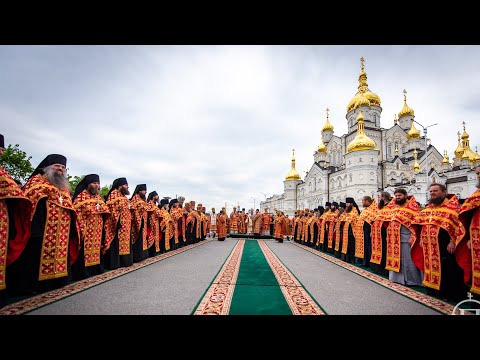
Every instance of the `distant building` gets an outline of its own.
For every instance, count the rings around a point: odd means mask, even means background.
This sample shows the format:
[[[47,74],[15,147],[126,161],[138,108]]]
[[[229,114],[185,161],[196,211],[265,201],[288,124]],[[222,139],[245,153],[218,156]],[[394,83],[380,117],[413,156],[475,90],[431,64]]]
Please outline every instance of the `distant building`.
[[[260,208],[277,209],[284,211],[288,215],[293,215],[295,210],[307,208],[311,209],[330,201],[345,201],[345,197],[353,197],[360,207],[363,196],[368,195],[375,199],[379,191],[388,191],[393,195],[394,189],[401,187],[406,189],[409,194],[413,194],[418,202],[426,205],[428,188],[431,183],[441,183],[447,185],[447,191],[456,195],[460,198],[466,198],[476,190],[476,181],[475,167],[480,164],[480,156],[470,148],[468,135],[463,122],[463,133],[458,132],[458,144],[451,163],[445,150],[442,155],[415,126],[413,109],[408,106],[405,89],[403,107],[395,118],[393,126],[387,129],[380,127],[380,121],[382,109],[380,97],[368,89],[367,76],[362,57],[358,90],[347,106],[346,118],[348,122],[348,133],[339,137],[334,134],[334,128],[330,121],[328,108],[326,114],[326,122],[323,127],[319,146],[313,154],[314,160],[303,181],[295,167],[295,156],[293,151],[290,171],[284,179],[284,193],[280,195],[273,195],[260,203]]]

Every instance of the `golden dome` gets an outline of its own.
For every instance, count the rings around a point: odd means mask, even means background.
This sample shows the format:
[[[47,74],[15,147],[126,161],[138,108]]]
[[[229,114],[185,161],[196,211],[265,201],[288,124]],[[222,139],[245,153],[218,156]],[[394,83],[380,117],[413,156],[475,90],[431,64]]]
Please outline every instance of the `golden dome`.
[[[291,169],[287,175],[285,179],[286,180],[299,180],[301,179],[299,174],[295,168],[295,163],[294,150],[293,148],[292,162]]]
[[[322,132],[329,131],[333,132],[334,131],[334,127],[333,126],[329,121],[329,110],[328,108],[326,109],[327,117],[326,122],[323,128],[322,127]]]
[[[460,132],[457,132],[458,138],[458,145],[455,151],[454,150],[455,157],[461,159],[463,154],[464,150],[460,142]]]
[[[449,158],[446,150],[444,153],[444,156],[442,160],[442,164],[445,165],[449,164]]]
[[[362,112],[360,111],[357,117],[358,126],[358,130],[355,137],[350,143],[347,148],[347,152],[350,152],[364,150],[371,150],[375,149],[376,145],[375,141],[370,138],[365,134],[364,127],[364,118]]]
[[[407,134],[407,138],[408,140],[420,138],[420,131],[414,126],[414,122],[412,121],[411,127]]]
[[[463,160],[469,160],[469,156],[467,152],[467,150],[468,149],[464,148],[463,154],[461,158]]]
[[[399,119],[405,116],[414,116],[414,110],[409,107],[406,102],[406,90],[403,90],[404,94],[404,105],[402,109],[398,114],[398,117]]]
[[[353,107],[357,108],[361,106],[370,106],[370,101],[363,95],[365,94],[359,94],[359,98],[355,104],[355,106]]]
[[[317,152],[320,153],[326,153],[327,149],[327,148],[324,143],[322,138],[321,137],[321,142],[317,149]]]
[[[359,77],[359,83],[358,90],[354,97],[350,101],[347,106],[347,112],[355,109],[359,106],[367,103],[361,98],[363,97],[370,102],[367,106],[375,105],[380,107],[381,101],[379,96],[369,90],[367,82],[367,75],[364,68],[364,59],[362,56],[361,60],[361,64],[362,68]]]
[[[469,142],[469,136],[466,132],[465,127],[465,122],[463,122],[463,126],[464,130],[462,135],[461,137],[463,141],[462,142],[462,146],[464,150],[464,152],[462,156],[462,160],[464,160],[468,158],[472,164],[474,162],[476,158],[476,154],[470,149]]]

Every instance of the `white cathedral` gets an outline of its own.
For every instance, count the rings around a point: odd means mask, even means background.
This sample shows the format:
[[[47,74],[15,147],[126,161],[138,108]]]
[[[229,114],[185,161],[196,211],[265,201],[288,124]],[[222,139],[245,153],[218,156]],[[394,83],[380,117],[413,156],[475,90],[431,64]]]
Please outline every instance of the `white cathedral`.
[[[423,129],[423,137],[415,125],[414,114],[414,110],[407,105],[405,89],[403,107],[394,121],[394,125],[387,129],[380,127],[380,121],[382,109],[380,97],[369,90],[363,57],[361,59],[361,71],[359,77],[358,91],[348,104],[346,115],[348,123],[348,133],[341,136],[334,135],[334,128],[330,122],[328,108],[326,115],[326,122],[322,130],[320,144],[314,154],[314,161],[303,181],[295,167],[295,155],[293,150],[290,172],[284,177],[284,194],[271,196],[260,203],[261,212],[266,207],[271,213],[275,209],[283,211],[287,215],[292,216],[297,209],[314,208],[328,201],[345,202],[345,197],[353,197],[360,208],[362,208],[362,198],[367,195],[376,200],[379,191],[388,191],[392,196],[396,188],[405,188],[409,195],[413,195],[420,204],[425,205],[428,201],[428,191],[430,183],[441,183],[447,186],[448,193],[456,194],[458,198],[466,198],[476,190],[476,181],[475,167],[480,164],[480,156],[470,148],[468,135],[463,122],[463,133],[458,132],[458,145],[454,153],[454,158],[451,163],[446,151],[443,155],[427,139],[427,129]]]

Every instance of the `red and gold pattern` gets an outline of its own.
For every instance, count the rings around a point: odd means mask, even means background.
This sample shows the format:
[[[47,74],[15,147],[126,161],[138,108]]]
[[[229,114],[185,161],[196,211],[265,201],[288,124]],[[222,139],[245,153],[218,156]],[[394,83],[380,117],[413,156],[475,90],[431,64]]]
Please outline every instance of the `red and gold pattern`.
[[[245,242],[245,240],[241,239],[237,243],[220,271],[198,306],[193,315],[228,315],[234,290],[239,270]]]
[[[442,301],[401,284],[392,282],[388,279],[361,268],[352,264],[347,263],[341,260],[308,247],[300,244],[295,243],[293,244],[324,259],[359,275],[398,293],[416,301],[437,311],[444,314],[451,315],[455,310],[455,315],[460,315],[460,310],[447,302]],[[471,313],[467,312],[465,314],[471,315]]]
[[[420,208],[413,195],[408,197],[406,202],[403,207],[396,204],[392,207],[388,226],[387,227],[387,238],[386,261],[386,265],[385,269],[397,272],[400,272],[401,256],[401,242],[400,231],[403,224],[411,233],[412,242],[415,238],[415,229],[412,225],[413,220],[420,213]]]
[[[0,291],[6,288],[5,280],[6,274],[7,253],[9,232],[9,219],[6,201],[2,199],[0,202]]]
[[[143,220],[142,239],[142,250],[148,250],[147,235],[147,225],[148,213],[152,211],[151,207],[141,198],[139,194],[135,194],[130,201],[131,205],[132,219],[132,225],[131,236],[132,244],[135,243],[138,238],[141,226]]]
[[[379,210],[375,200],[373,200],[371,204],[367,207],[362,210],[360,214],[360,218],[366,222],[371,225],[377,215]]]
[[[262,231],[270,231],[270,229],[271,215],[268,213],[263,213],[262,216]]]
[[[384,221],[389,221],[390,217],[390,210],[395,204],[394,200],[391,200],[388,204],[378,211],[376,216],[371,227],[371,236],[372,252],[370,261],[371,263],[380,264],[382,259],[382,238],[381,231]]]
[[[165,230],[165,236],[164,240],[165,244],[165,250],[168,251],[170,250],[170,239],[175,236],[174,235],[175,230],[173,220],[171,217],[170,213],[165,209],[160,210],[161,214],[161,218],[160,227],[161,231]]]
[[[334,222],[332,222],[335,226],[334,230],[335,240],[334,250],[336,251],[340,251],[340,242],[342,234],[341,229],[342,221],[344,224],[346,217],[346,215],[344,211],[343,213],[338,216]]]
[[[6,265],[9,265],[19,257],[25,247],[30,234],[30,224],[32,204],[18,185],[0,165],[0,290],[5,288]],[[8,213],[7,200],[15,215],[14,221],[15,231],[15,238],[9,241],[9,237],[11,233],[9,228],[10,222]]]
[[[160,231],[160,223],[161,213],[160,209],[152,199],[148,204],[151,210],[149,213],[149,219],[148,223],[149,223],[147,230],[147,247],[149,248],[155,244],[155,252],[159,253],[160,249],[160,243],[162,235]]]
[[[0,309],[0,315],[18,315],[23,314],[57,301],[106,282],[124,275],[131,272],[191,249],[209,242],[212,240],[207,240],[199,243],[190,245],[143,260],[128,267],[124,267],[85,279],[65,286],[61,288],[37,295],[24,300],[12,303]]]
[[[217,215],[217,219],[216,223],[217,227],[217,234],[218,238],[225,238],[227,233],[227,215],[222,213],[221,213]]]
[[[173,221],[174,229],[174,240],[175,244],[178,244],[179,240],[179,236],[182,232],[181,223],[179,225],[179,220],[183,219],[183,209],[179,207],[178,208],[174,208],[170,209],[170,215]],[[185,240],[186,239],[182,240],[185,241]]]
[[[80,233],[80,247],[83,243],[84,253],[84,261],[86,267],[100,264],[100,255],[102,244],[102,235],[104,223],[104,218],[109,217],[109,211],[107,206],[100,195],[92,195],[88,190],[84,190],[76,197],[73,203],[73,206],[77,214],[77,221]]]
[[[328,227],[328,248],[332,248],[333,245],[334,233],[337,218],[339,211],[338,209],[334,211],[330,211],[325,218],[324,222],[325,222]],[[320,240],[322,244],[323,242],[324,237],[323,236]]]
[[[44,280],[58,278],[67,276],[68,272],[67,267],[67,260],[71,264],[77,260],[79,246],[78,225],[76,222],[76,213],[71,200],[71,196],[68,190],[64,189],[60,190],[46,181],[42,175],[35,175],[28,180],[24,187],[25,195],[30,198],[33,205],[32,218],[33,218],[38,203],[41,199],[46,198],[47,217],[44,232],[41,254],[39,274],[39,281]],[[70,235],[70,230],[71,220],[76,224],[76,233]]]
[[[480,189],[479,189],[466,199],[459,212],[459,217],[462,222],[469,230],[468,232],[469,236],[464,239],[459,245],[459,248],[462,243],[470,241],[470,251],[469,251],[471,260],[463,264],[457,257],[457,261],[464,270],[464,273],[466,282],[471,282],[471,287],[470,292],[480,295]]]
[[[118,231],[119,251],[120,255],[130,255],[130,245],[131,241],[130,237],[131,233],[131,227],[132,215],[130,209],[130,202],[126,196],[116,189],[112,191],[107,199],[106,204],[108,207],[111,215],[105,222],[105,229],[106,233],[105,240],[105,246],[103,250],[104,255],[110,247],[111,243],[117,234],[117,225],[120,221],[120,227]]]
[[[352,207],[351,212],[347,213],[346,211],[344,212],[345,216],[345,224],[343,230],[342,253],[346,254],[348,247],[348,230],[351,225],[354,236],[355,240],[355,256],[359,258],[363,258],[363,236],[363,232],[359,235],[360,231],[358,231],[357,226],[360,220],[358,211],[356,207]]]
[[[285,298],[294,316],[295,315],[325,315],[325,314],[290,271],[282,264],[275,254],[271,251],[263,240],[258,240],[259,245],[278,282]]]
[[[424,272],[424,279],[423,284],[431,288],[439,290],[441,281],[441,266],[438,236],[441,228],[448,232],[451,241],[457,245],[461,241],[465,234],[465,229],[458,216],[460,205],[456,195],[448,195],[440,206],[434,206],[430,204],[417,215],[412,223],[421,226],[420,234],[413,241],[411,253],[412,253],[412,260],[419,269]],[[418,237],[421,241],[416,241]]]

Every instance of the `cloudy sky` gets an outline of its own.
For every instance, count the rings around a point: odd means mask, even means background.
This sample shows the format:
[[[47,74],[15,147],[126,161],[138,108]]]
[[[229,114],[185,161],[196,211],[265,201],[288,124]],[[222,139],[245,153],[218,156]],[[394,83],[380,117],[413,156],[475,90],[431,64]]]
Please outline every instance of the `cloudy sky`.
[[[407,90],[407,103],[415,112],[416,120],[423,125],[439,123],[427,132],[440,153],[447,150],[451,159],[457,144],[457,133],[465,120],[473,151],[480,143],[480,69],[480,46],[199,46],[97,46],[0,46],[0,131],[5,137],[6,144],[17,144],[31,157],[34,168],[49,153],[59,153],[67,156],[69,172],[72,176],[99,173],[102,185],[111,184],[117,177],[127,177],[132,192],[138,183],[146,183],[149,192],[155,190],[162,196],[174,197],[180,195],[218,209],[227,203],[228,212],[236,204],[249,209],[268,196],[283,193],[283,180],[290,169],[292,152],[294,147],[298,172],[303,176],[313,163],[313,154],[319,143],[327,106],[336,135],[340,136],[347,131],[346,106],[357,90],[360,60],[363,55],[370,89],[381,97],[383,111],[380,125],[385,128],[393,127],[393,119],[403,106],[403,89]]]

